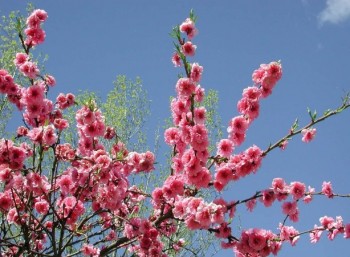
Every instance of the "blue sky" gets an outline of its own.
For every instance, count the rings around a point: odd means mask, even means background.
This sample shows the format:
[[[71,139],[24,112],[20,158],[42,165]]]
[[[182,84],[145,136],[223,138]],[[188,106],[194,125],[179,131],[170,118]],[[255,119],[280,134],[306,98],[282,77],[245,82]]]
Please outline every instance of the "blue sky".
[[[181,1],[73,1],[63,0],[59,1],[32,1],[36,7],[48,11],[49,18],[44,27],[48,39],[38,50],[50,56],[45,68],[57,79],[57,87],[50,93],[53,99],[58,92],[76,92],[87,89],[96,91],[103,97],[112,87],[112,82],[118,74],[123,74],[132,79],[140,76],[152,102],[152,115],[146,126],[151,135],[158,125],[169,115],[169,96],[175,94],[174,88],[179,70],[174,68],[170,60],[173,50],[172,40],[169,35],[172,27],[185,19],[192,7],[199,18],[197,24],[200,34],[193,40],[197,47],[197,54],[192,60],[200,63],[205,68],[201,84],[205,88],[218,90],[220,99],[219,108],[225,128],[230,118],[237,115],[236,105],[244,88],[252,84],[251,74],[260,64],[276,60],[282,60],[284,75],[271,96],[262,103],[260,116],[249,129],[246,142],[238,151],[255,144],[264,149],[287,133],[297,116],[302,124],[308,123],[307,107],[320,113],[329,108],[337,107],[345,93],[350,91],[349,63],[350,49],[350,0],[313,1],[309,0],[263,1]],[[230,185],[225,194],[226,199],[238,200],[253,195],[257,190],[269,187],[274,177],[283,177],[287,182],[300,181],[320,189],[323,181],[332,181],[334,190],[339,193],[350,193],[349,147],[350,141],[350,110],[319,124],[315,141],[309,144],[302,143],[300,136],[291,141],[285,151],[275,150],[264,159],[263,166],[257,174]],[[320,216],[331,216],[342,215],[345,222],[350,223],[349,199],[329,199],[319,198],[307,206],[300,204],[300,222],[292,225],[301,231],[312,228],[317,223]],[[324,235],[319,244],[311,245],[307,235],[292,249],[285,244],[280,256],[311,256],[326,257],[331,256],[348,257],[349,241],[339,237],[332,243]],[[243,207],[238,209],[240,223],[244,228],[263,227],[274,230],[284,218],[278,203],[271,208],[258,207],[254,213],[247,213]],[[0,14],[5,15],[12,10],[24,10],[27,1],[14,0],[8,1],[0,0]],[[232,251],[220,251],[219,256],[233,256]],[[233,230],[237,233],[238,220]]]

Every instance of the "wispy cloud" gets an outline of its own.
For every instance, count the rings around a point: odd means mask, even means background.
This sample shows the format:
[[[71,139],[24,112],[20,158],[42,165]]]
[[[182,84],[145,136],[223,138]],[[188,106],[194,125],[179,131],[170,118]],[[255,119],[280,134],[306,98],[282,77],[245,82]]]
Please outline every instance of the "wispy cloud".
[[[325,9],[319,14],[319,22],[322,24],[329,22],[330,23],[336,24],[344,21],[350,18],[350,0],[327,0],[326,5],[327,5]]]

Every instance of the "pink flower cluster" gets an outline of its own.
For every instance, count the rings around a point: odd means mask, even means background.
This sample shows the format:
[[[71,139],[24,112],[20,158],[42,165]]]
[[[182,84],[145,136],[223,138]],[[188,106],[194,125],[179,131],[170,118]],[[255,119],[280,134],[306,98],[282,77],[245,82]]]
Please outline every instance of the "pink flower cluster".
[[[23,53],[17,53],[14,62],[16,66],[21,72],[23,75],[31,79],[35,79],[38,75],[39,74],[39,70],[36,64],[37,63],[32,62],[27,54]]]
[[[8,170],[5,168],[9,168],[12,170],[17,170],[22,168],[24,164],[24,161],[30,156],[30,152],[27,151],[25,142],[21,144],[23,145],[17,146],[10,140],[5,139],[1,139],[0,142],[0,165],[2,168],[0,169],[0,181],[4,182],[3,181],[3,179],[1,179]]]
[[[231,180],[237,180],[257,171],[261,165],[262,159],[262,150],[258,147],[254,145],[243,152],[235,155],[230,156],[227,162],[224,162],[216,166],[216,171],[214,183],[214,187],[220,192]]]
[[[209,170],[205,166],[209,156],[208,147],[209,143],[208,132],[205,126],[206,114],[205,108],[201,107],[193,107],[196,103],[200,103],[204,97],[204,90],[199,84],[203,71],[203,67],[196,63],[191,64],[186,62],[187,76],[179,79],[176,84],[177,97],[171,101],[171,108],[173,120],[175,127],[168,128],[165,132],[165,142],[174,147],[174,155],[172,161],[172,168],[180,179],[185,183],[196,186],[197,188],[208,187],[211,177]],[[187,19],[180,27],[180,31],[185,32],[190,41],[196,33],[193,20]],[[193,56],[195,48],[191,41],[184,42],[181,41],[182,49],[181,54]],[[180,66],[180,53],[176,53],[173,57],[174,66]]]
[[[280,63],[278,62],[272,62],[268,64],[261,64],[259,69],[255,70],[252,75],[253,82],[260,87],[262,97],[266,97],[272,93],[272,90],[282,75],[282,68]]]
[[[82,217],[86,217],[86,206],[91,207],[93,211],[108,234],[105,240],[115,240],[117,236],[114,230],[115,217],[122,217],[126,220],[138,213],[140,203],[145,198],[143,192],[135,186],[129,187],[128,175],[132,172],[138,173],[142,171],[147,172],[154,170],[155,155],[148,151],[144,153],[128,152],[126,148],[122,142],[110,143],[110,151],[106,150],[104,145],[100,142],[100,138],[111,140],[117,136],[113,127],[106,127],[102,113],[94,103],[82,107],[76,114],[76,118],[78,134],[78,148],[66,142],[60,143],[61,132],[69,126],[68,121],[63,118],[64,110],[75,103],[75,98],[73,94],[60,94],[56,99],[56,104],[47,98],[49,86],[55,85],[55,79],[49,75],[42,77],[37,69],[32,70],[25,68],[31,65],[29,54],[17,53],[15,60],[16,67],[29,79],[30,84],[27,88],[16,85],[12,76],[6,70],[0,70],[0,93],[6,94],[10,100],[22,111],[26,127],[20,126],[17,130],[17,137],[28,141],[17,146],[10,140],[0,139],[0,180],[3,190],[0,194],[0,211],[9,224],[16,224],[20,226],[27,226],[32,218],[30,210],[34,213],[37,222],[44,222],[40,225],[36,224],[30,228],[37,252],[43,250],[47,241],[47,232],[52,230],[53,222],[49,219],[61,220],[60,230],[75,231]],[[148,229],[139,234],[140,249],[133,248],[141,256],[149,256],[149,252],[158,255],[162,253],[162,244],[158,239],[158,231],[148,223]],[[31,47],[43,41],[38,36],[41,32],[40,24],[48,17],[44,11],[37,10],[27,19],[27,24],[32,31],[28,34],[28,52]],[[51,181],[46,177],[47,171],[43,171],[43,163],[47,161],[44,151],[54,149],[53,161],[54,165],[50,171]],[[101,249],[85,243],[81,249],[82,253],[87,256],[98,256]],[[169,222],[164,222],[159,230],[165,232],[170,227]],[[90,229],[88,224],[78,228],[83,231]],[[33,156],[33,161],[25,163],[29,156]],[[196,71],[196,79],[201,73],[197,66]],[[127,235],[128,226],[123,223]],[[38,34],[33,33],[36,28]],[[10,251],[16,252],[18,248]]]
[[[70,93],[66,94],[61,93],[57,96],[56,103],[59,109],[63,110],[70,107],[71,106],[75,103],[75,97],[74,95]]]
[[[153,227],[150,221],[146,219],[136,218],[131,218],[125,226],[124,234],[127,238],[131,239],[137,237],[139,244],[135,245],[130,248],[130,251],[135,253],[141,257],[156,256],[165,257],[168,255],[162,252],[163,248],[163,244],[160,240],[159,233],[157,229]]]
[[[321,236],[323,231],[327,231],[328,233],[327,235],[328,239],[332,240],[339,234],[343,234],[344,238],[350,238],[350,223],[345,225],[341,216],[337,216],[336,219],[326,216],[324,216],[319,219],[321,226],[319,226],[315,225],[313,230],[309,233],[310,237],[311,243],[317,243],[319,240]]]
[[[282,243],[275,239],[278,239],[278,236],[268,230],[260,229],[255,228],[255,229],[244,230],[241,235],[240,241],[234,245],[234,252],[236,253],[236,257],[254,256],[259,257],[265,257],[271,254],[277,255],[277,254],[281,248]]]
[[[202,198],[190,197],[182,197],[175,200],[173,212],[174,217],[180,219],[184,220],[187,227],[192,230],[201,229],[207,229],[214,224],[220,224],[224,222],[224,217],[227,210],[226,206],[218,204],[212,203],[206,203]]]
[[[45,31],[41,28],[41,24],[46,20],[48,16],[46,12],[43,10],[38,9],[34,11],[33,11],[31,15],[27,18],[26,25],[27,23],[27,28],[25,29],[25,33],[27,36],[25,43],[29,48],[33,46],[35,46],[44,42],[46,36]]]
[[[263,153],[257,146],[253,146],[242,153],[231,156],[233,150],[244,142],[247,130],[252,121],[257,118],[259,114],[260,104],[259,102],[262,97],[266,97],[267,88],[271,91],[273,87],[281,77],[282,73],[281,63],[272,62],[268,64],[261,65],[261,67],[253,72],[253,80],[256,86],[249,87],[243,90],[242,97],[237,103],[238,110],[241,114],[231,119],[231,120],[227,129],[228,135],[228,139],[222,139],[217,145],[217,152],[218,156],[228,158],[228,162],[220,163],[216,166],[216,171],[214,183],[215,188],[220,191],[227,185],[230,180],[237,180],[256,171],[260,167]],[[261,77],[258,81],[256,77],[259,72]],[[250,207],[254,206],[254,202],[250,202],[251,206]]]
[[[237,106],[238,110],[241,114],[241,116],[238,116],[232,119],[227,130],[229,134],[229,138],[234,142],[236,146],[240,145],[244,140],[246,131],[249,126],[253,120],[259,116],[260,106],[260,102],[259,102],[262,97],[266,97],[271,94],[273,88],[281,77],[282,75],[282,65],[278,62],[272,62],[268,64],[262,64],[259,69],[255,70],[252,76],[255,86],[249,87],[243,90],[242,98],[238,102]]]
[[[279,228],[280,232],[279,237],[282,242],[284,241],[288,242],[293,246],[295,246],[296,243],[300,237],[299,233],[298,229],[297,231],[293,226],[284,226],[284,225],[280,223],[279,226]]]
[[[6,70],[0,69],[0,92],[1,94],[5,94],[10,102],[14,104],[19,108],[21,108],[20,97],[21,99],[21,87],[14,82],[14,79]]]
[[[84,243],[82,247],[81,251],[84,256],[91,257],[99,257],[100,255],[100,249],[97,248],[90,244],[88,244]]]

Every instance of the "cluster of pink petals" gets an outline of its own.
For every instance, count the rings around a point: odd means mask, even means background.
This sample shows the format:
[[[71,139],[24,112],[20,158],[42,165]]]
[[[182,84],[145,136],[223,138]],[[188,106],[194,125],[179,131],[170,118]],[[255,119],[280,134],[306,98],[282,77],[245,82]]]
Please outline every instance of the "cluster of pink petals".
[[[0,165],[2,168],[0,172],[0,174],[4,172],[5,172],[5,167],[7,167],[13,170],[21,169],[23,166],[24,162],[30,155],[31,154],[25,150],[23,143],[22,146],[17,146],[10,140],[5,139],[1,139],[0,142]],[[2,180],[0,176],[0,181]]]
[[[56,112],[56,115],[52,115],[54,111],[54,105],[52,101],[46,98],[45,93],[46,95],[46,85],[44,81],[38,80],[32,85],[27,88],[22,88],[19,96],[20,100],[21,109],[25,109],[23,116],[27,125],[34,127],[44,126],[49,121],[53,121],[56,117],[61,118],[61,114]]]
[[[325,216],[324,216],[319,219],[320,222],[320,226],[315,225],[313,230],[310,233],[310,241],[313,243],[317,243],[320,239],[321,236],[324,231],[328,232],[327,236],[329,240],[333,240],[337,235],[342,234],[343,234],[344,238],[349,239],[350,237],[350,223],[348,224],[344,224],[341,216],[337,216],[335,219],[331,217]]]
[[[30,47],[35,46],[44,42],[46,36],[45,31],[41,28],[41,24],[46,20],[48,16],[46,12],[43,10],[38,9],[33,11],[31,15],[27,18],[26,25],[27,23],[27,28],[25,29],[25,33],[27,37],[25,41],[25,44]]]
[[[39,74],[39,70],[36,64],[37,63],[32,62],[27,54],[23,53],[17,53],[14,62],[16,66],[21,72],[23,75],[31,79],[35,79],[38,75]]]
[[[262,94],[262,97],[266,97],[271,94],[272,90],[282,75],[282,68],[280,63],[278,62],[272,62],[268,64],[261,64],[259,68],[253,72],[252,77],[254,83],[259,86]]]
[[[211,203],[206,203],[202,198],[190,197],[182,197],[175,200],[173,212],[175,218],[183,219],[185,222],[187,227],[192,230],[201,229],[208,229],[211,225],[215,224],[220,224],[224,222],[225,212],[227,211],[227,207],[219,204]]]
[[[277,255],[277,254],[281,248],[282,243],[277,240],[278,236],[267,230],[254,228],[255,229],[244,230],[241,235],[240,241],[234,245],[234,250],[237,257],[252,256],[261,257],[265,257],[271,254]]]
[[[58,137],[57,136],[56,131],[53,125],[46,125],[48,126],[38,127],[34,128],[29,131],[27,136],[33,143],[38,144],[45,146],[50,146],[56,143]]]
[[[105,127],[104,118],[100,110],[93,110],[86,106],[84,106],[76,112],[76,116],[77,126],[79,138],[79,147],[78,149],[80,154],[85,155],[90,155],[94,149],[94,147],[98,149],[99,148],[103,148],[102,144],[98,144],[97,137],[103,136],[105,132]]]
[[[124,233],[127,238],[131,239],[137,237],[139,244],[131,247],[129,251],[134,252],[141,257],[154,256],[168,256],[162,253],[163,248],[163,244],[160,240],[159,233],[157,229],[153,227],[150,221],[146,219],[136,218],[131,218],[125,226]]]
[[[59,109],[63,110],[71,106],[75,103],[75,96],[71,93],[65,94],[61,93],[57,96],[56,101],[56,105],[57,105]]]
[[[231,180],[237,180],[257,171],[261,165],[262,159],[262,151],[258,146],[252,145],[254,146],[250,147],[243,152],[242,153],[230,156],[227,163],[222,163],[216,167],[216,171],[214,183],[214,187],[220,192]]]
[[[300,237],[299,232],[300,231],[296,230],[293,226],[286,226],[280,223],[279,226],[279,228],[280,232],[279,237],[281,241],[285,241],[290,242],[291,245],[294,246]]]
[[[65,144],[60,144],[56,146],[55,151],[55,153],[56,157],[60,160],[67,161],[71,161],[75,159],[75,151],[72,146],[68,143],[63,143]]]
[[[181,59],[178,53],[176,52],[175,52],[172,57],[172,63],[173,63],[175,67],[180,67],[181,65]]]
[[[84,256],[91,257],[99,257],[100,255],[100,249],[96,248],[93,245],[89,244],[85,244],[85,243],[82,245],[81,252]]]
[[[22,87],[18,85],[14,82],[14,79],[6,70],[0,69],[0,92],[1,94],[5,94],[10,102],[14,104],[20,109],[23,105],[20,103],[21,95],[21,89]]]
[[[129,153],[125,159],[131,170],[136,173],[143,171],[144,172],[149,172],[154,170],[154,167],[155,157],[153,153],[149,151],[148,151],[144,153],[130,152]]]

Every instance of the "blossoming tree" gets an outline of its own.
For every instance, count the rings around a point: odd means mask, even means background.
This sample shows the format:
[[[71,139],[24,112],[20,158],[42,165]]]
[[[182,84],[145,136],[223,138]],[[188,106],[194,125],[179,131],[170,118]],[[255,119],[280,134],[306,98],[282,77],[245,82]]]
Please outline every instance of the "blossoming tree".
[[[270,96],[282,74],[282,66],[279,61],[261,65],[253,73],[252,77],[254,85],[243,90],[242,97],[237,104],[239,114],[230,120],[226,136],[218,141],[214,151],[209,150],[209,132],[206,125],[206,110],[202,105],[206,90],[199,85],[204,68],[198,63],[188,61],[195,55],[197,47],[194,43],[197,30],[193,13],[180,25],[174,28],[172,34],[175,40],[175,52],[172,58],[174,65],[183,69],[185,74],[176,81],[176,96],[171,102],[172,125],[164,133],[165,141],[171,148],[171,167],[162,185],[149,192],[130,182],[130,175],[154,172],[156,159],[150,150],[140,153],[127,148],[118,135],[118,129],[107,125],[103,114],[94,101],[88,101],[75,113],[77,146],[64,141],[63,134],[70,124],[66,118],[66,110],[75,104],[75,96],[70,93],[58,95],[55,101],[48,99],[49,89],[55,85],[55,77],[41,73],[31,54],[32,49],[45,41],[46,34],[41,25],[48,17],[46,12],[38,9],[32,12],[24,24],[18,23],[19,39],[23,49],[13,57],[15,66],[27,79],[27,83],[20,85],[6,69],[0,69],[0,90],[21,112],[24,122],[17,130],[17,136],[12,139],[0,139],[0,209],[1,215],[0,246],[1,256],[111,256],[120,252],[124,256],[167,256],[179,254],[184,249],[191,252],[191,248],[179,235],[179,230],[184,227],[192,231],[202,230],[214,235],[220,241],[223,248],[231,248],[236,256],[264,257],[272,254],[277,255],[284,244],[295,245],[302,234],[309,234],[312,242],[317,242],[324,233],[330,240],[338,236],[350,239],[350,223],[344,222],[341,216],[334,217],[322,216],[318,224],[306,231],[299,231],[292,226],[287,225],[286,221],[297,222],[299,218],[299,206],[301,202],[309,203],[316,194],[326,198],[347,197],[333,190],[331,182],[324,182],[318,190],[299,181],[289,182],[281,178],[274,178],[270,186],[245,199],[204,198],[203,191],[208,189],[220,192],[231,183],[258,172],[264,158],[277,148],[286,148],[289,140],[300,133],[304,142],[310,142],[316,135],[316,124],[342,112],[350,106],[349,98],[345,97],[339,108],[326,111],[321,117],[309,111],[310,122],[302,127],[296,121],[285,136],[264,150],[254,145],[239,153],[234,150],[244,142],[247,130],[259,115],[261,101]],[[286,218],[279,223],[277,232],[261,228],[245,228],[237,234],[231,227],[231,220],[235,218],[236,208],[244,204],[251,212],[259,201],[266,208],[278,201]]]

